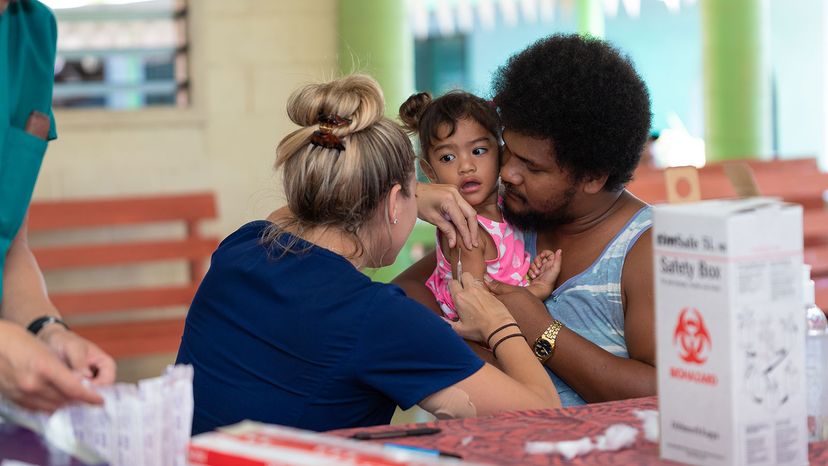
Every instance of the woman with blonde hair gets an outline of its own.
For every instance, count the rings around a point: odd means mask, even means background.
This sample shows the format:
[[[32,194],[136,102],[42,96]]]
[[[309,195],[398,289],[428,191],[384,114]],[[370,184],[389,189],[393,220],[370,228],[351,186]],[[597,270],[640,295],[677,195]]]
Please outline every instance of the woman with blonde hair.
[[[277,147],[276,168],[281,169],[287,205],[266,219],[245,224],[221,243],[190,308],[177,361],[195,366],[193,434],[247,419],[321,431],[331,429],[388,423],[397,404],[405,409],[417,404],[441,418],[484,415],[506,410],[554,407],[560,404],[552,383],[526,344],[516,323],[503,305],[467,273],[451,285],[460,320],[449,324],[404,294],[398,286],[373,282],[359,270],[392,264],[417,220],[413,147],[401,127],[383,116],[384,104],[381,89],[371,77],[356,75],[321,84],[309,85],[294,92],[287,105],[288,115],[300,128],[287,135]],[[503,371],[478,359],[457,334],[489,346]]]

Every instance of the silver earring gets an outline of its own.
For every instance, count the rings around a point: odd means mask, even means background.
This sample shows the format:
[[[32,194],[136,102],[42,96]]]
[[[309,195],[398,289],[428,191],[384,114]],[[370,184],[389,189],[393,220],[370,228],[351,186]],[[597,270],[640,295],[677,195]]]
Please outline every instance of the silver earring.
[[[392,222],[392,224],[396,225],[398,222],[398,218],[394,218]]]

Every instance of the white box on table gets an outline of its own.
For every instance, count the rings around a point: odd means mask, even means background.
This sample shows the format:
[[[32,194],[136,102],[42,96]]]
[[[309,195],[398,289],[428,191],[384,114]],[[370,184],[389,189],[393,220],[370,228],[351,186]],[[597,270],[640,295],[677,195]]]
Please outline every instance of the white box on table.
[[[693,464],[718,465],[807,465],[804,311],[802,296],[803,234],[801,207],[769,198],[738,199],[655,206],[653,234],[654,247],[658,386],[660,413],[662,458]]]

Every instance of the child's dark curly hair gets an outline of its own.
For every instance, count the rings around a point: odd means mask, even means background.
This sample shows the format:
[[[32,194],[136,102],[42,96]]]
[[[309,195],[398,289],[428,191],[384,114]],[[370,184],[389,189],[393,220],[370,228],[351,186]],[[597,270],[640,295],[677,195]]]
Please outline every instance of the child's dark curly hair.
[[[430,94],[424,92],[411,95],[400,107],[399,116],[405,127],[410,133],[417,133],[420,145],[421,157],[426,160],[431,147],[440,139],[439,129],[447,124],[449,130],[445,137],[449,137],[455,133],[457,121],[468,118],[475,121],[492,134],[499,147],[501,138],[501,123],[494,105],[477,96],[463,91],[455,90],[433,100]]]
[[[573,35],[554,35],[538,41],[520,53],[511,57],[505,66],[499,68],[494,78],[493,91],[505,129],[527,136],[552,140],[558,165],[576,180],[608,175],[604,190],[619,191],[632,178],[650,129],[651,116],[649,95],[645,85],[628,58],[604,41]]]

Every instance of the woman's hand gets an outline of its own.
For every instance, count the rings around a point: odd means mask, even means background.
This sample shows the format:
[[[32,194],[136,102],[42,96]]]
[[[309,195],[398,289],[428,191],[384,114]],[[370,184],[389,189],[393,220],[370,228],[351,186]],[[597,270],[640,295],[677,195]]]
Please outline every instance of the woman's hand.
[[[553,317],[543,301],[534,295],[525,287],[516,286],[489,279],[485,283],[489,290],[499,301],[505,305],[512,316],[519,324],[522,332],[529,342],[534,342],[548,327],[553,321]]]
[[[453,329],[463,338],[486,344],[486,340],[492,331],[504,325],[516,322],[507,309],[487,288],[483,280],[475,279],[470,273],[465,273],[460,277],[460,281],[452,280],[449,285],[459,318],[457,322],[449,322]]]
[[[93,343],[58,325],[51,325],[41,331],[38,337],[71,369],[77,372],[97,385],[106,385],[111,384],[115,381],[116,367],[114,360]]]
[[[450,248],[456,247],[458,232],[468,250],[479,245],[477,214],[475,210],[460,194],[455,185],[417,183],[416,198],[419,218],[436,226],[448,240]]]
[[[103,404],[103,399],[97,393],[82,384],[80,375],[74,373],[41,342],[21,327],[0,320],[0,394],[21,406],[30,409],[51,412],[69,402],[77,401],[95,404]]]

